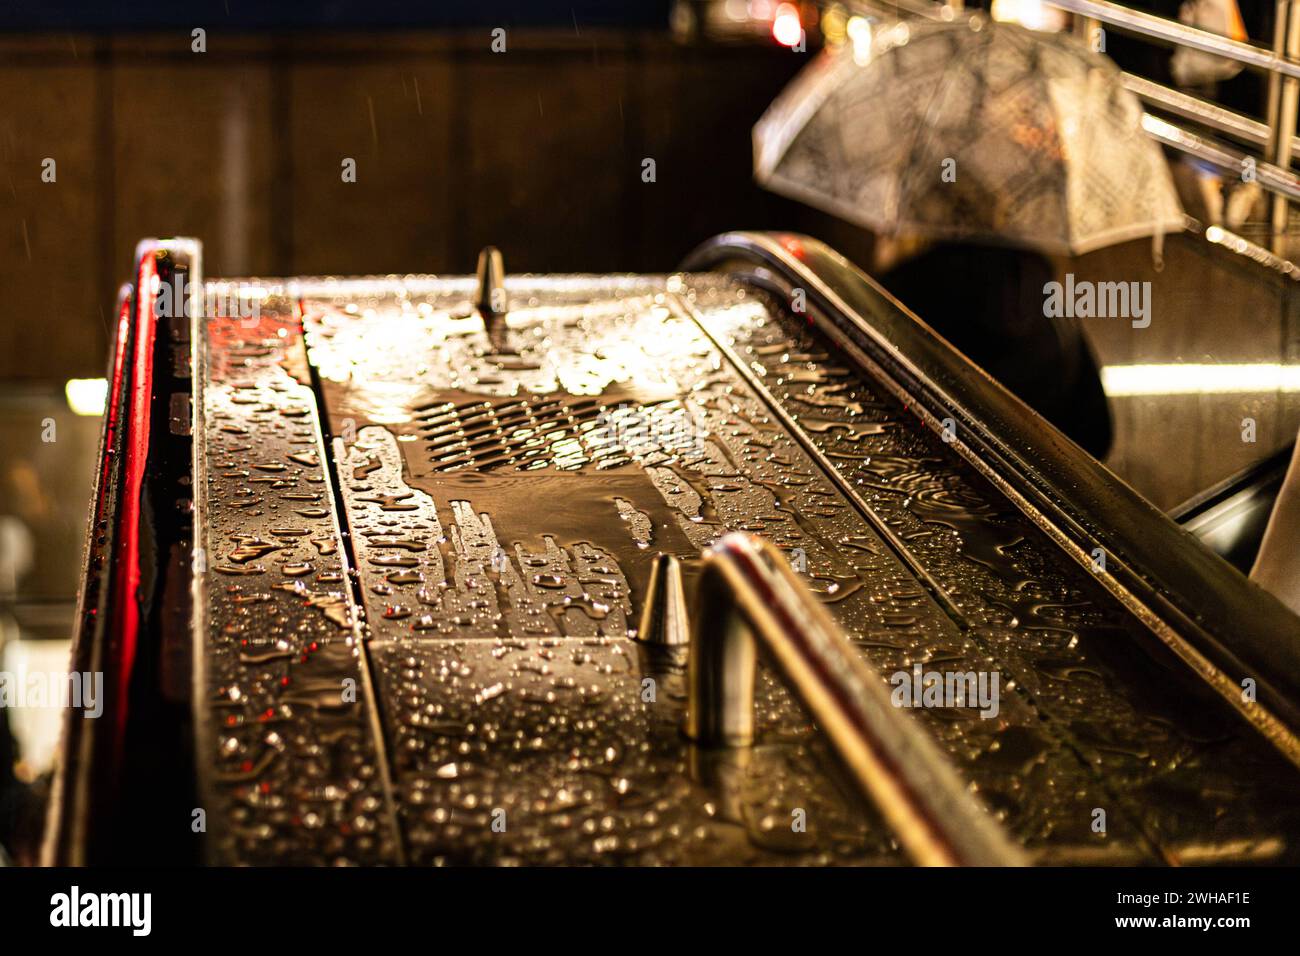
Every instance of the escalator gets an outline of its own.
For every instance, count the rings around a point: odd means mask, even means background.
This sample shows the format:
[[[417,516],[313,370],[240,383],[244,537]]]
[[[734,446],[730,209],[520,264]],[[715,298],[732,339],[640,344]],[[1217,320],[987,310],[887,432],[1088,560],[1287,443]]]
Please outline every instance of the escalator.
[[[477,276],[203,281],[197,242],[146,242],[136,286],[123,307],[116,378],[90,535],[77,661],[110,676],[107,720],[70,718],[46,846],[50,862],[122,862],[124,827],[148,855],[220,864],[623,865],[809,865],[950,862],[1081,864],[1279,863],[1300,860],[1300,619],[1140,497],[830,249],[805,236],[735,233],[706,242],[675,275],[505,275],[498,254],[485,251]],[[175,840],[176,820],[193,820],[189,842]],[[160,313],[159,289],[181,290]]]

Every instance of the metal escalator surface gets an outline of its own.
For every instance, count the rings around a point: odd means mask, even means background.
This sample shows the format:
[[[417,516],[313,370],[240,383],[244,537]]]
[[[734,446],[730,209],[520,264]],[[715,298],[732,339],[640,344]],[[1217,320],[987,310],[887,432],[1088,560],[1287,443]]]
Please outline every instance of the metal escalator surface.
[[[834,864],[906,862],[879,813],[852,796],[819,731],[770,668],[759,669],[755,745],[740,752],[697,747],[680,733],[687,699],[685,651],[634,640],[657,555],[679,557],[691,592],[702,550],[735,529],[773,541],[877,674],[988,674],[1000,691],[993,707],[917,706],[911,713],[1002,828],[1038,863],[1294,862],[1300,830],[1300,779],[1290,727],[1224,693],[1238,678],[1181,641],[1177,613],[1162,619],[1105,576],[1122,571],[1083,561],[1013,486],[971,464],[964,417],[939,418],[836,336],[824,302],[789,295],[770,263],[660,276],[510,276],[501,310],[483,309],[472,277],[267,281],[256,286],[257,316],[212,314],[199,320],[196,419],[195,707],[201,796],[209,810],[208,860],[221,863],[624,864]],[[212,282],[209,293],[251,295],[248,284]]]

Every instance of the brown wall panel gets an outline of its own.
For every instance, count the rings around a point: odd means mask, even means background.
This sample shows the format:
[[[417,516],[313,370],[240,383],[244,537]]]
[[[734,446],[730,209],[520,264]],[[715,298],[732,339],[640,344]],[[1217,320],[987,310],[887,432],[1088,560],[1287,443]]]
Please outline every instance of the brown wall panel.
[[[112,208],[114,245],[112,265],[125,276],[136,243],[144,236],[193,235],[204,241],[206,272],[211,275],[242,275],[264,273],[273,268],[271,205],[267,200],[273,179],[275,143],[271,112],[271,71],[267,60],[254,57],[229,61],[170,59],[155,63],[118,57],[111,66],[113,150]]]
[[[451,66],[446,60],[402,57],[396,62],[381,60],[334,64],[325,59],[294,60],[288,68],[288,134],[283,141],[290,178],[291,204],[281,212],[292,220],[277,225],[289,239],[291,260],[282,267],[288,272],[306,274],[372,273],[437,271],[448,261],[450,199],[459,186],[458,150],[452,148],[450,121]],[[355,160],[356,182],[343,182],[343,160]]]
[[[622,48],[604,49],[598,61],[584,55],[566,57],[551,63],[511,59],[511,55],[476,56],[461,63],[456,75],[458,151],[463,162],[455,217],[457,262],[447,264],[451,270],[469,271],[474,249],[489,243],[502,248],[508,268],[526,271],[614,271],[627,268],[627,251],[639,226],[629,215],[629,198],[642,189],[640,160],[629,147],[626,127],[638,120],[626,110],[627,65]]]
[[[512,271],[665,271],[702,239],[729,228],[814,228],[826,219],[758,189],[750,175],[750,125],[805,58],[766,46],[705,49],[678,46],[664,35],[613,32],[535,34],[512,30],[505,53],[491,53],[488,34],[313,34],[248,37],[209,33],[206,53],[192,53],[188,32],[97,37],[0,36],[0,345],[0,378],[50,379],[102,374],[115,287],[129,277],[131,250],[144,236],[190,234],[204,240],[208,275],[469,272],[482,245],[499,244]],[[59,184],[40,189],[40,158],[58,157]],[[357,160],[357,183],[341,181],[341,160]],[[656,183],[642,181],[644,158],[656,160]]]
[[[25,378],[57,377],[74,368],[85,374],[102,374],[112,296],[103,296],[100,253],[104,244],[102,194],[107,165],[97,143],[97,111],[104,74],[88,55],[79,60],[67,54],[68,65],[0,65],[0,373]],[[42,163],[47,158],[55,160],[55,182],[42,182]]]

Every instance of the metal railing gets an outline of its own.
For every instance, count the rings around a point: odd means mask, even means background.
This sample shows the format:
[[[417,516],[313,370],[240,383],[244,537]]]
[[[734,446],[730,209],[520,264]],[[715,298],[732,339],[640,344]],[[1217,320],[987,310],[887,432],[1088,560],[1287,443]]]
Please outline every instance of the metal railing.
[[[688,667],[689,699],[685,733],[703,747],[746,747],[754,741],[754,683],[759,650],[820,727],[863,796],[877,807],[909,856],[921,865],[1025,865],[1026,857],[970,792],[920,725],[894,707],[884,679],[872,670],[772,544],[744,534],[731,533],[706,553],[698,591]]]
[[[1236,175],[1243,173],[1243,161],[1249,158],[1257,170],[1268,170],[1256,180],[1272,194],[1269,212],[1269,230],[1273,252],[1282,254],[1289,221],[1289,200],[1297,199],[1289,170],[1296,147],[1297,112],[1300,108],[1300,5],[1291,0],[1277,0],[1272,50],[1240,41],[1105,0],[1043,0],[1047,5],[1137,36],[1226,58],[1270,75],[1265,124],[1237,114],[1207,100],[1126,73],[1125,85],[1149,105],[1264,148],[1263,155],[1244,157],[1193,131],[1183,130],[1163,119],[1146,127],[1161,142]]]
[[[1166,113],[1172,114],[1225,134],[1237,140],[1262,148],[1268,145],[1271,133],[1267,124],[1203,99],[1130,73],[1123,73],[1124,86],[1144,101]],[[1293,151],[1300,146],[1300,137],[1293,137]]]
[[[1300,78],[1300,60],[1277,50],[1270,51],[1251,44],[1235,40],[1156,15],[1135,10],[1107,0],[1042,0],[1047,5],[1116,27],[1122,31],[1231,59],[1255,69]]]

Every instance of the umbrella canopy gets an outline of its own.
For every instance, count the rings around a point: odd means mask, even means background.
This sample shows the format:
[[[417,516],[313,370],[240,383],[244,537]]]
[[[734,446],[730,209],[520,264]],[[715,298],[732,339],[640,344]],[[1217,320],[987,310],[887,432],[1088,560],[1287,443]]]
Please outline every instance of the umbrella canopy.
[[[916,233],[946,238],[985,238],[1060,254],[1077,254],[1124,240],[1183,229],[1184,219],[1167,164],[1158,146],[1142,131],[1142,106],[1122,85],[1119,67],[1071,36],[1036,33],[1014,25],[973,18],[955,23],[905,22],[880,29],[871,40],[826,50],[783,91],[754,129],[756,179],[766,187],[881,233]]]

